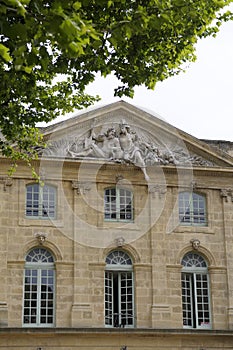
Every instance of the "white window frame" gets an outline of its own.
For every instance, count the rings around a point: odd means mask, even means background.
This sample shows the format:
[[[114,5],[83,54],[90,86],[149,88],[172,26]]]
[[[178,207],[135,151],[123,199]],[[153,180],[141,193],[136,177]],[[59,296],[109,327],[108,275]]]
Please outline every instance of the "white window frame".
[[[50,252],[46,249],[38,247],[33,249],[27,254],[26,259],[24,273],[23,305],[22,325],[26,327],[55,327],[55,287],[56,281],[54,261]],[[37,257],[31,259],[29,254],[33,254],[33,252],[39,250],[39,255],[43,257],[43,261],[40,260],[36,261]],[[51,322],[44,322],[44,320],[48,320],[51,319]],[[46,256],[43,256],[43,252],[46,252]],[[50,260],[48,263],[45,259]],[[44,286],[46,290],[42,290]],[[51,303],[52,307],[48,305]],[[51,288],[51,291],[48,289]],[[29,295],[29,297],[25,296]],[[43,295],[45,295],[43,299]]]
[[[179,193],[179,219],[180,225],[187,226],[207,226],[207,210],[206,197],[205,195],[200,193],[184,191]]]
[[[111,188],[106,188],[104,191],[104,217],[105,221],[119,221],[132,222],[134,213],[133,210],[133,194],[131,190],[125,188],[119,187],[109,187]],[[115,191],[115,194],[111,193],[111,192]],[[126,210],[129,206],[130,210]],[[109,200],[106,200],[108,196]],[[129,216],[127,219],[127,215]]]
[[[44,219],[42,220],[51,219],[56,219],[57,205],[57,190],[56,186],[52,185],[46,184],[42,186],[36,183],[26,185],[26,203],[25,214],[27,219]],[[47,199],[45,199],[45,194],[49,195]],[[37,194],[38,199],[33,198]],[[44,207],[44,205],[46,202],[48,206]],[[30,194],[32,198],[27,198]],[[31,192],[28,191],[31,187]],[[52,195],[53,199],[50,199]],[[28,204],[31,202],[31,205]],[[46,193],[46,189],[48,192]],[[31,214],[28,213],[31,212]]]
[[[201,255],[194,252],[191,252],[186,254],[182,261],[183,268],[181,273],[182,293],[183,324],[183,328],[207,329],[211,329],[211,318],[210,295],[210,284],[209,280],[208,267],[205,260]]]
[[[109,254],[118,254],[119,259],[116,259],[106,265],[105,272],[105,326],[111,328],[135,328],[135,323],[134,296],[134,279],[133,272],[132,261],[128,254],[122,251],[114,251]],[[117,313],[115,308],[117,307]]]

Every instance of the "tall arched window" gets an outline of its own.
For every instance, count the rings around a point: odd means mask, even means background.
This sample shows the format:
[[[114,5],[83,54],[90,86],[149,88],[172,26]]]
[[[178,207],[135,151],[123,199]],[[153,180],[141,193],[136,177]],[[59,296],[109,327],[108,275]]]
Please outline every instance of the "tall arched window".
[[[182,270],[182,295],[183,317],[183,324],[184,328],[193,328],[206,329],[211,327],[210,310],[209,282],[208,267],[206,262],[204,258],[200,255],[195,252],[189,252],[183,257],[182,262],[183,267]]]
[[[106,259],[105,284],[105,325],[111,327],[134,327],[134,289],[133,282],[132,261],[128,254],[122,251],[115,250],[108,255]]]
[[[123,188],[113,187],[115,188],[111,188],[105,189],[104,198],[104,208],[105,220],[124,221],[132,221],[133,219],[133,193],[129,190]]]
[[[26,217],[35,218],[56,218],[56,187],[50,185],[46,185],[42,186],[38,184],[31,184],[26,186]]]
[[[28,253],[26,257],[24,279],[24,290],[23,313],[23,324],[29,326],[33,326],[52,327],[54,324],[54,309],[55,295],[54,290],[55,286],[55,282],[54,259],[51,253],[47,250],[43,248],[34,248]]]
[[[179,220],[182,225],[198,225],[205,226],[207,225],[206,204],[206,198],[204,195],[193,192],[182,192],[180,193],[179,194]]]

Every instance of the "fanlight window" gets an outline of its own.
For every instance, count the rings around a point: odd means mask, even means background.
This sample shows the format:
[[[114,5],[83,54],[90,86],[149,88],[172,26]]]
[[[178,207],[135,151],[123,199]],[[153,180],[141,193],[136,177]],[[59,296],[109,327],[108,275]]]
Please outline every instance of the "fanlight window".
[[[111,265],[115,264],[118,265],[132,265],[132,261],[128,254],[122,251],[112,251],[106,258],[106,264]]]
[[[39,248],[37,248],[32,250],[27,254],[26,259],[27,262],[38,263],[53,263],[54,261],[53,257],[50,252],[45,249]]]
[[[206,206],[206,200],[205,196],[202,195],[197,193],[191,192],[181,192],[179,195],[179,220],[182,225],[199,225],[203,226],[207,225]]]
[[[191,251],[190,253],[186,254],[182,260],[183,267],[181,276],[182,286],[182,295],[183,317],[183,324],[184,328],[190,328],[207,329],[211,328],[210,310],[209,283],[208,267],[206,262],[204,258],[200,255]]]
[[[132,261],[130,257],[125,252],[121,251],[113,251],[107,256],[106,260],[105,283],[105,325],[109,327],[134,327],[134,289],[133,282]]]
[[[104,210],[105,220],[124,221],[132,221],[133,219],[133,195],[131,191],[126,189],[115,187],[117,188],[110,188],[105,190],[104,199]]]
[[[191,268],[194,267],[207,268],[207,265],[205,260],[201,255],[194,253],[189,253],[184,256],[182,260],[182,265],[185,267]]]
[[[41,186],[38,184],[31,184],[26,186],[26,217],[37,218],[56,218],[56,187],[48,185]]]
[[[55,282],[54,259],[51,253],[47,250],[43,248],[36,248],[27,253],[26,259],[24,277],[24,289],[23,312],[23,325],[32,326],[50,327],[54,326],[54,322],[55,288]]]

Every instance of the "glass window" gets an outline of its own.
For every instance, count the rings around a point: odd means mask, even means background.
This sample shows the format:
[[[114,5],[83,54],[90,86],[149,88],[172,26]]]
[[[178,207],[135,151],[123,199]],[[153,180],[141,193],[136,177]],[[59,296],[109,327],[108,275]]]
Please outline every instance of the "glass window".
[[[206,210],[206,199],[203,195],[191,192],[183,192],[179,193],[179,219],[181,224],[186,225],[198,225],[205,226],[207,225]]]
[[[106,260],[105,283],[105,325],[111,327],[134,327],[134,289],[133,282],[132,261],[130,257],[125,252],[121,251],[113,251],[107,256]]]
[[[121,221],[121,220],[125,221],[129,221],[133,220],[133,197],[132,192],[126,189],[119,188],[115,187],[117,188],[113,188],[107,189],[105,190],[104,199],[104,206],[105,220],[112,220]]]
[[[37,184],[26,185],[26,217],[39,218],[55,218],[56,214],[56,187],[47,185],[41,186]]]
[[[23,324],[27,326],[33,326],[50,327],[54,326],[54,311],[55,297],[54,293],[55,283],[54,258],[49,251],[43,248],[35,248],[28,253],[26,257],[24,277],[23,319]]]
[[[207,329],[211,328],[210,311],[209,288],[209,279],[207,263],[202,256],[193,252],[189,252],[191,253],[186,254],[182,260],[183,267],[181,276],[182,290],[183,321],[184,328],[190,328]]]

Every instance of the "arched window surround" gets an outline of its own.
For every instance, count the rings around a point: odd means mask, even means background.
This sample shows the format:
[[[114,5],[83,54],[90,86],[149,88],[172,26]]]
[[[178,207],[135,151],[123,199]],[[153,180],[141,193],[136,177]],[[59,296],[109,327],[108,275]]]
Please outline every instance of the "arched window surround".
[[[55,323],[55,262],[53,254],[46,248],[40,246],[32,248],[25,256],[24,282],[23,301],[23,326],[32,327],[54,327]]]

